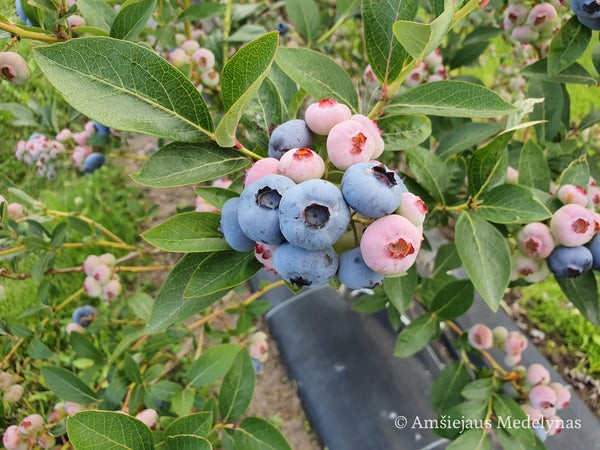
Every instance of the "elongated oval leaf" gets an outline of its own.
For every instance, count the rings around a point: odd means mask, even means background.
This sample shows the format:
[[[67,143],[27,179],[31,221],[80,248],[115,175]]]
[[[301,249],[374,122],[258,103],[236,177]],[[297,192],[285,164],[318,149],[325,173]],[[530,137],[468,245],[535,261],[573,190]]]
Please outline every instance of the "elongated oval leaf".
[[[75,39],[45,47],[34,48],[35,58],[40,68],[52,85],[62,94],[66,101],[83,114],[109,127],[120,130],[137,132],[174,140],[189,142],[207,140],[212,136],[213,123],[207,107],[200,93],[193,84],[184,74],[150,49],[135,43],[104,37],[92,37]]]
[[[450,450],[461,450],[465,449],[474,450],[491,450],[493,448],[486,430],[479,428],[468,429],[463,433],[446,448]]]
[[[217,142],[224,147],[235,145],[235,132],[240,119],[269,71],[277,52],[278,38],[278,32],[272,32],[252,41],[239,49],[224,67],[221,77],[223,104],[227,112],[220,122],[215,133]]]
[[[143,422],[129,415],[107,411],[85,411],[69,416],[67,422],[67,431],[71,444],[77,449],[92,448],[113,449],[150,450],[154,449],[154,443],[152,432]]]
[[[290,19],[298,29],[298,30],[309,43],[313,41],[317,38],[321,24],[321,20],[318,7],[314,0],[284,0],[285,10]]]
[[[519,185],[526,186],[548,192],[550,187],[551,176],[547,161],[541,148],[533,141],[529,139],[521,149],[519,161],[519,173],[518,177]]]
[[[470,158],[468,168],[468,188],[469,192],[472,196],[501,184],[505,181],[508,165],[508,154],[507,147],[513,133],[504,133],[498,136],[486,145],[476,150],[472,157]]]
[[[167,251],[174,252],[208,252],[224,250],[231,250],[231,248],[224,239],[219,229],[220,220],[221,218],[220,214],[208,212],[189,212],[176,215],[168,219],[164,222],[148,230],[141,235],[149,244]]]
[[[445,367],[437,377],[432,387],[430,397],[430,403],[432,408],[436,413],[440,414],[446,410],[461,403],[462,399],[461,394],[461,390],[469,383],[470,379],[469,373],[463,361],[455,361]]]
[[[428,83],[415,87],[400,95],[389,104],[387,110],[388,114],[420,114],[459,117],[493,117],[505,115],[517,110],[496,92],[482,86],[460,81],[444,81]]]
[[[383,282],[383,287],[386,295],[390,302],[396,309],[401,314],[405,312],[413,301],[416,288],[418,282],[416,269],[415,265],[407,271],[406,275],[399,277],[386,277]]]
[[[248,132],[252,141],[266,153],[268,149],[268,145],[271,133],[277,125],[283,123],[283,110],[282,99],[276,86],[269,78],[266,78],[244,112],[242,119],[242,123]]]
[[[156,5],[156,0],[127,0],[120,8],[115,18],[110,30],[110,36],[119,39],[123,39],[131,41],[135,41],[139,34],[143,29],[148,21]]]
[[[206,438],[198,436],[192,435],[187,435],[176,435],[168,436],[166,440],[168,450],[212,450],[212,446]]]
[[[99,28],[108,32],[110,29],[116,14],[113,8],[108,3],[101,0],[80,0],[77,5],[80,13],[90,26]]]
[[[521,75],[534,80],[551,82],[556,83],[581,84],[588,85],[595,85],[597,80],[582,66],[576,62],[571,65],[554,76],[549,76],[547,66],[548,62],[546,57],[526,67],[521,71]]]
[[[585,51],[591,39],[592,31],[586,26],[580,23],[576,16],[572,16],[568,21],[561,26],[559,30],[552,39],[548,54],[548,75],[553,76],[565,69],[575,62]]]
[[[455,154],[460,153],[486,140],[498,132],[503,127],[499,124],[495,124],[483,122],[470,122],[454,128],[446,135],[441,139],[440,143],[435,151],[443,161]]]
[[[445,320],[453,319],[462,315],[469,309],[473,302],[474,298],[474,293],[473,284],[468,280],[456,280],[443,287],[438,293],[433,300],[430,309],[438,319]]]
[[[229,369],[238,352],[241,348],[240,344],[232,343],[227,343],[214,346],[201,353],[200,357],[193,362],[188,371],[188,377],[189,381],[188,386],[193,387],[202,387],[215,381],[226,373]]]
[[[417,146],[431,135],[431,122],[426,116],[416,115],[400,115],[398,116],[385,116],[377,121],[377,125],[383,132],[382,137],[384,141],[386,151],[401,150],[412,147]]]
[[[46,367],[40,368],[46,384],[54,394],[61,399],[67,401],[84,404],[100,400],[95,392],[82,380],[76,375],[68,370],[57,367]]]
[[[205,1],[197,3],[194,3],[181,14],[176,21],[178,23],[196,21],[215,16],[224,14],[226,10],[226,4]]]
[[[484,219],[494,223],[520,223],[524,224],[542,221],[551,217],[552,213],[534,194],[531,190],[523,186],[508,184],[504,184],[494,188],[480,197],[481,202],[476,210],[477,215]]]
[[[242,349],[237,355],[223,380],[219,394],[219,412],[224,423],[235,421],[243,415],[251,402],[256,381],[256,373],[250,356],[247,349]]]
[[[435,338],[439,335],[440,329],[438,320],[430,314],[423,314],[414,320],[405,328],[401,332],[398,337],[394,353],[395,356],[402,358],[411,356],[424,348],[428,344],[430,340]]]
[[[194,188],[194,192],[210,205],[222,211],[222,209],[227,200],[232,198],[239,197],[239,193],[232,190],[218,187],[210,186],[199,186]]]
[[[207,258],[200,263],[192,275],[188,285],[184,293],[184,297],[200,297],[211,294],[226,289],[230,289],[246,281],[262,268],[262,264],[257,261],[253,252],[240,253],[234,250],[219,252],[209,254]]]
[[[439,157],[427,149],[420,147],[410,148],[405,150],[409,168],[419,182],[435,200],[442,202],[444,197],[443,180],[447,173],[442,162]]]
[[[587,320],[596,326],[600,324],[600,309],[597,284],[593,271],[589,271],[575,278],[556,278],[557,282],[568,299],[577,307]]]
[[[506,241],[500,232],[488,222],[468,212],[462,212],[458,218],[455,229],[455,236],[457,250],[466,271],[472,283],[491,309],[495,312],[509,282],[511,273],[511,258],[509,249]]]
[[[178,418],[166,427],[165,432],[165,436],[168,436],[184,434],[206,437],[210,432],[212,421],[212,412],[200,412]]]
[[[589,166],[585,158],[572,161],[569,165],[563,172],[559,180],[559,186],[562,186],[566,184],[571,184],[577,186],[586,187],[589,181],[590,173]]]
[[[248,417],[243,420],[236,429],[233,435],[236,447],[240,449],[257,450],[270,450],[274,449],[281,450],[292,450],[290,445],[280,431],[267,421],[261,418],[255,417]]]
[[[233,150],[220,147],[213,141],[199,144],[172,143],[165,146],[151,156],[149,160],[145,162],[140,171],[132,175],[133,180],[145,186],[156,187],[169,187],[182,186],[212,180],[244,168],[250,165],[250,161]]]
[[[358,112],[358,95],[351,79],[347,72],[330,58],[313,50],[302,49],[280,48],[276,58],[278,66],[310,95],[317,100],[330,98],[347,105],[353,112]]]

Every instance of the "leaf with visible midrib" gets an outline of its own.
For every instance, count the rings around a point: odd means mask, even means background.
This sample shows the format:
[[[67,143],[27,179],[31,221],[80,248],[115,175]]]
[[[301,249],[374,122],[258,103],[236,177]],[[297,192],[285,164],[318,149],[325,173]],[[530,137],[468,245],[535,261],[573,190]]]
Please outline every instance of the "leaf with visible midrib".
[[[533,191],[523,186],[508,184],[504,184],[496,187],[485,193],[480,198],[481,202],[475,212],[484,219],[494,223],[510,224],[515,223],[526,224],[532,222],[538,222],[552,217],[552,212],[534,195]]]
[[[49,81],[63,96],[68,103],[83,114],[111,128],[147,134],[163,138],[187,142],[206,141],[212,136],[213,123],[204,99],[190,80],[180,71],[150,49],[138,44],[106,37],[92,37],[75,39],[45,47],[34,48],[36,62]]]
[[[556,34],[552,39],[548,54],[548,63],[547,67],[549,76],[553,76],[565,69],[574,63],[585,51],[591,38],[592,32],[588,27],[580,23],[576,16],[572,16],[567,22],[562,25]]]
[[[151,430],[141,421],[126,414],[107,411],[84,411],[70,416],[67,420],[67,431],[71,444],[77,449],[101,448],[105,450],[120,449],[143,450],[154,450],[154,441]]]
[[[240,418],[244,413],[248,407],[252,399],[256,381],[256,376],[254,367],[250,356],[247,349],[242,349],[237,355],[225,377],[222,383],[219,395],[219,412],[223,422],[233,422]]]
[[[87,384],[76,375],[68,370],[57,367],[46,367],[40,368],[46,384],[55,395],[63,400],[83,404],[98,401],[99,397]]]
[[[277,32],[271,32],[252,41],[239,49],[223,68],[221,79],[223,106],[227,112],[220,122],[215,133],[216,141],[223,147],[233,146],[235,142],[235,131],[241,117],[269,71],[275,57],[277,50],[279,36]]]
[[[110,30],[110,36],[119,39],[134,41],[145,26],[149,19],[156,5],[156,0],[127,0],[120,8],[115,18]]]

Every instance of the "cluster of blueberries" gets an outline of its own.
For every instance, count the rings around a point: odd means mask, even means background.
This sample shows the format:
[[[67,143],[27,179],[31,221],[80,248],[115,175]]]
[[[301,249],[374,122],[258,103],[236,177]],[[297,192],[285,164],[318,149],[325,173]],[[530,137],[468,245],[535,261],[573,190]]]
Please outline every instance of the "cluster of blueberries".
[[[181,67],[185,65],[190,65],[190,78],[199,90],[204,86],[210,88],[214,88],[219,84],[220,78],[219,72],[214,68],[215,64],[215,56],[211,50],[200,46],[198,39],[200,30],[193,30],[192,39],[187,39],[185,35],[181,34],[176,34],[176,39],[177,47],[169,51],[167,55],[167,60],[176,67]]]
[[[531,8],[521,1],[510,3],[505,11],[502,24],[502,28],[516,40],[520,42],[529,43],[533,45],[539,45],[550,39],[558,27],[560,27],[561,21],[555,7],[550,3],[541,3],[536,5]]]
[[[87,276],[84,282],[84,288],[87,294],[92,297],[97,297],[106,302],[112,302],[117,295],[121,292],[122,288],[118,275],[116,274],[114,266],[116,262],[114,255],[107,253],[99,256],[93,255],[88,256],[83,263],[83,270]]]
[[[520,398],[524,396],[521,407],[528,417],[529,423],[541,440],[545,441],[547,436],[551,436],[561,432],[562,422],[556,411],[564,408],[570,404],[571,393],[562,383],[552,382],[548,370],[540,364],[533,364],[526,368],[520,365],[522,351],[526,349],[528,345],[527,339],[517,331],[508,332],[506,328],[501,326],[496,327],[492,330],[483,324],[476,324],[469,329],[468,334],[469,343],[477,350],[487,350],[494,347],[502,350],[506,353],[505,362],[507,366],[511,366],[518,375],[519,393],[515,391],[515,397]]]
[[[18,426],[14,425],[7,427],[3,435],[3,445],[8,450],[26,450],[34,447],[45,449],[55,448],[56,440],[54,436],[46,429],[46,425],[43,417],[39,414],[31,414],[23,419]]]
[[[600,206],[600,189],[591,177],[587,190],[581,187],[568,184],[562,185],[555,194],[565,204],[554,213],[548,225],[540,222],[531,223],[522,228],[517,235],[517,250],[513,255],[513,279],[522,277],[529,282],[541,282],[549,276],[550,272],[560,278],[574,278],[592,269],[600,271],[600,234],[596,234],[600,229],[600,214],[594,211]]]
[[[315,288],[328,283],[337,275],[340,282],[352,289],[373,288],[387,276],[403,273],[415,263],[422,239],[422,225],[427,209],[420,198],[408,192],[398,173],[376,160],[383,153],[384,143],[376,123],[363,115],[353,115],[347,106],[329,98],[308,106],[304,120],[295,119],[284,123],[274,130],[269,141],[269,157],[257,161],[246,173],[245,188],[240,196],[227,201],[222,209],[221,230],[226,240],[233,249],[243,252],[254,250],[258,259],[289,282],[301,287]],[[327,158],[332,165],[344,172],[340,186],[321,178],[328,171],[323,158],[312,149],[314,141],[313,133],[326,136]]]

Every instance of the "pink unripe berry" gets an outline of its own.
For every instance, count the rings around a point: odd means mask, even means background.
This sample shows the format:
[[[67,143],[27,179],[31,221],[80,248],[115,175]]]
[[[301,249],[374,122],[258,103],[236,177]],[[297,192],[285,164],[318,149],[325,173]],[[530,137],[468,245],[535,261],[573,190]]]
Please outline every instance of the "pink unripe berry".
[[[84,26],[87,24],[86,20],[82,17],[78,15],[70,15],[67,20],[70,30],[75,33],[77,32],[76,28],[80,26]]]
[[[504,345],[506,353],[511,356],[520,356],[523,350],[527,349],[528,343],[525,337],[516,331],[509,332]]]
[[[534,407],[527,403],[522,405],[521,406],[522,409],[528,417],[530,424],[536,424],[542,421],[543,420],[543,416],[540,410]]]
[[[371,120],[366,116],[359,114],[355,114],[350,118],[359,122],[368,130],[372,137],[375,145],[374,151],[372,156],[373,160],[379,158],[383,153],[385,148],[385,144],[383,139],[380,135],[384,132],[378,128],[376,120]]]
[[[515,280],[520,277],[525,277],[537,272],[540,268],[539,261],[533,259],[523,255],[516,251],[512,256],[512,271],[511,280]]]
[[[524,24],[527,19],[528,14],[530,10],[523,4],[512,4],[507,7],[505,14],[505,18],[509,21],[512,26],[516,26]]]
[[[180,48],[189,54],[192,54],[200,48],[198,41],[191,39],[186,39],[180,46]]]
[[[587,192],[582,187],[569,184],[565,184],[558,189],[557,195],[563,204],[577,204],[585,207],[588,202]]]
[[[535,363],[530,366],[527,371],[527,375],[525,381],[529,384],[535,386],[541,384],[546,384],[550,382],[550,375],[548,371],[545,367],[540,364]]]
[[[258,332],[253,334],[249,347],[249,353],[252,358],[257,360],[263,363],[268,359],[268,348],[267,335],[263,332]]]
[[[534,387],[533,387],[529,393],[529,403],[535,408],[542,410],[546,408],[551,408],[556,404],[557,398],[555,391],[551,387],[544,385],[539,385]]]
[[[17,426],[15,425],[10,425],[6,430],[3,435],[3,443],[4,447],[8,450],[27,450],[29,446],[28,441],[24,439],[21,435]]]
[[[231,179],[226,177],[222,177],[217,179],[212,182],[212,186],[226,189],[230,187],[232,183]]]
[[[200,48],[192,54],[192,59],[196,64],[201,72],[205,72],[210,70],[214,68],[215,62],[215,56],[211,50],[204,48]]]
[[[539,260],[537,265],[537,269],[528,275],[523,276],[524,280],[530,283],[539,283],[549,278],[551,273],[547,265],[545,260]]]
[[[367,266],[376,272],[385,275],[402,274],[414,264],[422,242],[422,233],[407,219],[401,216],[393,214],[378,219],[365,229],[360,245],[361,253]]]
[[[363,79],[364,79],[366,85],[370,87],[375,87],[379,85],[379,82],[377,78],[370,65],[367,65],[367,66],[364,71],[363,75]]]
[[[91,153],[91,150],[82,147],[87,145],[87,141],[88,137],[86,133],[84,132],[80,132],[82,133],[74,133],[73,136],[74,141],[81,147],[77,147],[74,149],[74,153],[77,148],[80,148],[79,152],[87,154]]]
[[[308,106],[305,112],[305,121],[307,125],[314,133],[322,135],[328,135],[332,128],[336,125],[342,122],[350,119],[352,114],[349,108],[344,104],[339,103],[335,100],[331,99],[324,99]]]
[[[121,285],[119,281],[113,279],[108,282],[104,287],[103,297],[102,295],[101,297],[102,299],[107,298],[106,302],[107,301],[111,302],[121,291],[122,289]]]
[[[158,417],[158,413],[153,409],[146,409],[134,416],[145,424],[151,429],[155,429],[157,424]]]
[[[6,389],[7,388],[13,385],[15,382],[14,378],[10,373],[2,371],[1,373],[0,371],[0,390]]]
[[[67,129],[63,129],[56,135],[56,139],[59,141],[63,142],[72,138],[72,134],[71,130]]]
[[[26,436],[32,437],[36,435],[43,430],[44,424],[44,419],[41,415],[37,414],[33,414],[24,418],[21,422],[19,426],[19,432]]]
[[[319,179],[325,173],[325,164],[322,158],[315,152],[307,148],[292,149],[284,153],[279,161],[278,170],[280,174],[286,176],[295,182],[298,183],[312,179]]]
[[[596,186],[589,186],[587,191],[588,195],[587,194],[588,200],[587,207],[592,208],[597,211],[600,207],[600,187]]]
[[[424,64],[418,64],[414,70],[410,73],[404,83],[409,88],[415,87],[421,84],[426,76],[428,75],[428,71]]]
[[[66,331],[69,335],[73,332],[78,332],[76,333],[85,334],[85,330],[80,324],[76,323],[69,323],[66,327]],[[96,295],[93,296],[96,297]]]
[[[179,67],[185,64],[189,61],[189,57],[184,50],[180,48],[175,48],[172,52],[168,52],[167,59],[174,67]]]
[[[484,350],[492,347],[493,343],[493,334],[491,330],[486,326],[482,324],[476,324],[469,329],[468,336],[469,343],[475,348],[479,350]]]
[[[48,423],[51,424],[59,422],[66,416],[65,404],[62,402],[60,402],[55,405],[53,409],[50,413],[48,417]]]
[[[504,359],[505,366],[512,367],[516,366],[521,363],[522,359],[522,357],[520,353],[516,355],[511,355],[507,354]]]
[[[439,74],[431,74],[427,80],[428,83],[430,83],[444,80],[444,76],[443,76]]]
[[[197,196],[195,200],[195,211],[198,212],[218,212],[219,210],[205,201],[201,196]]]
[[[7,213],[9,219],[16,220],[22,217],[23,217],[23,209],[24,211],[23,205],[22,205],[18,203],[11,203],[7,205]]]
[[[98,258],[99,263],[105,265],[109,267],[113,267],[116,263],[116,259],[114,255],[110,253],[101,254]]]
[[[556,211],[552,217],[550,224],[551,231],[558,243],[564,246],[573,247],[583,245],[589,241],[594,235],[596,226],[594,213],[588,210],[584,207],[576,204],[568,204]]]
[[[255,242],[255,256],[259,262],[263,264],[267,271],[272,271],[276,273],[273,264],[273,255],[275,250],[277,246],[265,244],[259,242]]]
[[[0,52],[0,79],[4,79],[16,85],[23,85],[30,77],[31,73],[26,61],[17,53],[11,52]]]
[[[570,391],[566,388],[562,384],[557,382],[554,382],[549,385],[555,392],[557,396],[557,401],[555,405],[556,409],[562,409],[569,405],[571,397]]]
[[[510,166],[509,165],[507,169],[506,182],[508,184],[518,184],[518,179],[519,175],[518,170],[517,170]]]
[[[330,160],[334,166],[341,170],[345,170],[355,163],[367,162],[372,159],[376,146],[375,141],[370,133],[364,125],[355,120],[346,120],[334,126],[329,133],[327,140],[327,152]]]
[[[537,40],[539,36],[539,32],[533,29],[527,25],[522,25],[513,29],[511,34],[514,39],[520,42],[529,42]]]
[[[527,19],[527,23],[534,29],[539,30],[551,26],[557,22],[558,16],[557,12],[553,5],[549,3],[542,3],[534,6],[529,13]]]
[[[94,269],[93,274],[93,278],[99,283],[103,285],[107,283],[111,278],[113,273],[111,269],[107,266],[103,264],[100,264]]]
[[[9,403],[15,403],[19,401],[22,397],[24,392],[24,388],[21,385],[15,384],[6,389],[4,393],[4,400],[8,402]]]
[[[88,121],[84,126],[84,130],[85,134],[89,137],[95,134],[96,134],[96,129],[93,122],[92,121]]]
[[[84,289],[89,296],[94,297],[99,297],[102,293],[103,288],[101,284],[92,276],[88,276],[85,280],[83,285]]]
[[[267,157],[269,158],[264,158],[257,161],[248,169],[245,175],[244,181],[244,185],[247,186],[255,181],[259,180],[265,176],[274,174],[278,174],[279,166],[279,160],[275,158]]]
[[[428,208],[420,197],[409,192],[402,193],[401,205],[397,208],[396,213],[410,220],[415,226],[419,226],[423,224],[426,215],[428,211]]]
[[[72,402],[65,402],[64,405],[64,409],[67,415],[70,415],[75,414],[79,412],[87,410],[88,408],[84,405]]]
[[[214,88],[215,87],[219,84],[220,78],[219,72],[213,69],[210,70],[202,73],[201,76],[202,83],[206,86],[210,88]]]
[[[553,237],[549,227],[542,223],[538,222],[534,222],[526,225],[518,234],[518,246],[522,253],[532,258],[546,258],[551,254],[555,247],[554,237]]]
[[[557,434],[561,432],[562,430],[562,420],[559,416],[555,415],[551,415],[553,416],[548,417],[545,421],[548,427],[547,432],[547,436],[552,436]]]
[[[432,69],[442,64],[443,59],[442,54],[439,48],[438,48],[428,55],[424,57],[423,61],[428,67]]]

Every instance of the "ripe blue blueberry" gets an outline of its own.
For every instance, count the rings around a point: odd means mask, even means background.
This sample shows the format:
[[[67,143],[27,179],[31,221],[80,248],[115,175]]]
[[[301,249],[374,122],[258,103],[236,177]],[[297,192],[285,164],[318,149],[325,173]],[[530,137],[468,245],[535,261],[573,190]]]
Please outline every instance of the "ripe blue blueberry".
[[[286,243],[277,248],[274,253],[274,257],[273,261],[274,267],[278,274],[287,281],[301,287],[314,288],[322,286],[326,284],[333,279],[338,269],[339,261],[337,254],[332,247],[321,250],[309,250]]]
[[[600,270],[600,234],[596,234],[589,244],[589,249],[591,252],[593,259],[592,270]]]
[[[533,429],[535,433],[542,442],[545,442],[547,438],[547,434],[545,429],[543,425],[539,422],[533,424]]]
[[[105,137],[109,136],[110,132],[110,128],[107,127],[97,122],[93,121],[93,125],[96,130],[96,132],[99,136],[104,137]]]
[[[93,173],[97,169],[103,166],[105,162],[105,158],[103,154],[98,152],[93,152],[86,157],[84,161],[85,171],[87,173]]]
[[[293,148],[312,148],[313,144],[313,138],[312,133],[304,120],[294,119],[283,123],[272,132],[269,143],[268,150],[269,157],[280,159],[285,152]]]
[[[75,309],[72,314],[72,319],[73,323],[77,323],[86,329],[91,323],[96,315],[96,309],[89,305],[85,305]]]
[[[339,257],[339,266],[337,276],[341,283],[352,289],[361,289],[366,288],[371,289],[381,283],[385,276],[374,271],[367,266],[361,254],[360,246],[352,249],[344,251]]]
[[[557,246],[547,259],[547,264],[549,269],[556,277],[563,278],[574,278],[590,270],[592,266],[593,260],[592,252],[586,246],[571,247]]]
[[[224,205],[222,209],[222,215],[220,224],[220,228],[227,243],[235,250],[242,252],[247,252],[254,249],[255,242],[248,238],[241,229],[238,220],[238,208],[240,200],[239,196],[228,200]]]
[[[350,222],[350,211],[339,189],[333,184],[325,180],[317,179],[311,179],[297,185],[288,190],[282,197],[279,209],[279,219],[281,232],[287,241],[296,246],[311,250],[321,250],[333,245],[342,235],[346,230]]]
[[[398,173],[379,163],[368,162],[351,165],[346,171],[342,179],[341,189],[344,197],[349,206],[359,213],[367,217],[378,218],[388,215],[395,211],[400,205],[403,193],[408,192]]]
[[[260,361],[256,359],[253,358],[252,361],[255,371],[256,374],[260,374],[263,370],[264,368],[264,364]]]
[[[276,25],[275,30],[279,32],[280,35],[285,35],[287,32],[289,28],[287,24],[282,22],[281,22]]]
[[[271,245],[278,245],[284,243],[285,239],[280,230],[279,221],[279,204],[284,193],[296,184],[290,179],[281,175],[272,174],[261,178],[247,186],[241,194],[238,209],[238,221],[241,229],[249,239]]]

